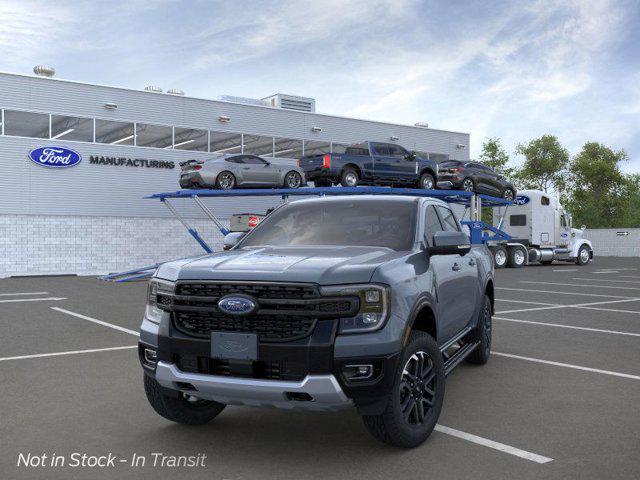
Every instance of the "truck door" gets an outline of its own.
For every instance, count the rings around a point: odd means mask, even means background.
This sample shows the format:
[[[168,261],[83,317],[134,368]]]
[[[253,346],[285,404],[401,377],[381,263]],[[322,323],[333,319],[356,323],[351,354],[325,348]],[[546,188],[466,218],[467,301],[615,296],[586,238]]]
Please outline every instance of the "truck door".
[[[449,339],[467,325],[474,315],[477,301],[477,268],[474,257],[470,254],[464,256],[456,255],[435,255],[430,257],[429,262],[434,275],[438,305],[438,316],[441,327],[439,338],[444,341]],[[445,207],[428,205],[425,212],[425,235],[427,244],[432,246],[433,236],[436,231],[460,231],[460,227],[451,210]]]
[[[391,162],[391,169],[393,172],[393,176],[397,178],[403,183],[412,182],[417,180],[417,165],[418,165],[416,157],[411,155],[409,151],[398,145],[390,144],[388,146],[390,156],[393,160]]]
[[[557,212],[559,218],[557,231],[556,245],[559,246],[565,247],[569,245],[571,238],[571,230],[569,218],[567,214],[564,210],[560,209]]]
[[[396,160],[390,154],[389,149],[387,144],[379,143],[370,143],[370,151],[374,166],[373,171],[373,176],[375,180],[380,180],[386,183],[393,175],[392,163]]]

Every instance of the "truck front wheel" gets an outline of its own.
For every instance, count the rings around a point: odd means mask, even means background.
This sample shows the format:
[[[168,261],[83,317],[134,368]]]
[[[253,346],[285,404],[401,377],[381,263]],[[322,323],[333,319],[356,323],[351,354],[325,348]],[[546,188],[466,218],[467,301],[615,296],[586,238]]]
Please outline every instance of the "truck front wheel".
[[[588,246],[586,245],[582,245],[579,250],[576,259],[576,264],[581,265],[579,266],[585,265],[589,262],[590,258],[590,250]]]
[[[144,375],[144,386],[146,395],[149,402],[156,412],[163,417],[173,422],[190,425],[201,425],[206,424],[222,412],[227,405],[212,401],[204,400],[178,392],[176,396],[167,395],[161,388],[155,379],[147,375]]]
[[[442,355],[434,339],[423,331],[413,331],[396,372],[396,379],[383,414],[363,416],[364,423],[368,431],[381,442],[404,448],[412,448],[421,444],[429,437],[435,426],[441,412],[445,387],[445,373]]]

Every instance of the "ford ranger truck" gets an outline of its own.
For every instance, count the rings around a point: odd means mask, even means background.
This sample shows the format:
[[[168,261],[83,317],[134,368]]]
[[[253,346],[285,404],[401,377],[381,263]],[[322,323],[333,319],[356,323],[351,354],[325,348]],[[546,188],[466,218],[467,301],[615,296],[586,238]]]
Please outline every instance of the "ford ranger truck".
[[[366,142],[347,147],[344,154],[326,154],[306,156],[298,160],[298,165],[304,170],[307,180],[312,181],[316,187],[326,187],[335,184],[340,184],[345,187],[354,187],[360,185],[384,185],[414,187],[425,189],[435,189],[438,175],[438,166],[436,162],[408,151],[401,146],[389,143]]]
[[[485,245],[472,245],[446,203],[429,197],[363,195],[359,197],[342,196],[299,200],[280,206],[249,232],[233,232],[225,238],[231,250],[161,264],[150,282],[138,348],[147,398],[157,413],[168,420],[191,425],[205,424],[221,413],[227,405],[247,405],[323,411],[356,408],[368,429],[378,440],[401,447],[414,447],[425,441],[435,427],[443,404],[446,376],[463,360],[482,365],[489,359],[494,298],[493,261]]]

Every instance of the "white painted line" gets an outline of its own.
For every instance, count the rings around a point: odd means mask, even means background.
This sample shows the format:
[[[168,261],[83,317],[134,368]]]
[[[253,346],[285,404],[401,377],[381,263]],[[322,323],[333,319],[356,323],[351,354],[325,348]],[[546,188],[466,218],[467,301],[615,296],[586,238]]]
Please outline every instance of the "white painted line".
[[[640,287],[626,287],[606,285],[596,285],[574,284],[561,283],[553,282],[531,281],[520,281],[520,283],[533,284],[541,284],[554,285],[574,287],[602,288],[611,288],[621,290],[640,290]]]
[[[630,310],[615,309],[603,308],[596,307],[582,306],[576,306],[573,308],[585,309],[603,311],[619,313],[621,313],[640,314],[640,311]]]
[[[529,301],[515,300],[499,298],[495,298],[496,301],[505,302],[520,303],[537,305],[552,306],[560,306],[562,305],[549,303],[535,302]]]
[[[629,278],[640,279],[640,276],[634,275],[619,275],[616,277],[623,278]]]
[[[90,317],[60,308],[56,307],[49,307],[52,309],[59,312],[63,313],[104,326],[136,336],[139,336],[139,332],[106,322]]]
[[[139,348],[136,346],[123,346],[119,347],[113,347],[107,348],[93,349],[70,351],[41,354],[28,355],[9,357],[4,357],[0,358],[0,361],[6,361],[28,359],[48,357],[89,353],[122,350]]]
[[[523,450],[501,443],[497,442],[478,436],[458,430],[438,424],[437,424],[434,429],[439,432],[465,440],[512,455],[540,464],[544,464],[553,461],[553,459]]]
[[[598,369],[576,365],[540,359],[505,353],[492,351],[492,355],[500,356],[549,365],[562,367],[584,371],[631,379],[636,380],[640,380],[640,376],[617,372]]]
[[[628,336],[640,337],[640,333],[624,332],[611,330],[592,328],[560,324],[542,322],[522,320],[506,318],[494,316],[491,318],[498,320],[519,323],[537,325],[571,329],[587,331],[600,333],[615,334],[619,335]]]
[[[617,270],[608,270],[604,271],[596,271],[592,273],[594,274],[608,274],[619,273],[619,271]]]
[[[523,289],[507,287],[496,287],[496,289],[501,290],[505,290],[527,292],[541,293],[556,294],[578,296],[586,296],[605,297],[610,298],[631,299],[635,299],[638,297],[619,296],[615,295],[595,294],[589,293],[571,292],[553,291],[543,290],[527,289]],[[559,285],[565,285],[564,283]]]
[[[68,298],[60,297],[43,297],[45,298],[41,298],[19,299],[8,299],[0,300],[0,303],[11,303],[26,302],[47,301],[56,301],[65,300]]]
[[[579,269],[554,269],[551,271],[556,272],[570,272],[579,271]]]
[[[640,281],[626,280],[615,280],[611,279],[595,278],[597,279],[592,278],[588,278],[572,277],[572,280],[587,281],[611,282],[614,283],[623,283],[640,284]]]
[[[48,292],[22,292],[18,293],[0,293],[0,296],[16,296],[35,295],[47,295],[50,293]]]
[[[576,304],[560,305],[544,307],[540,307],[521,309],[501,311],[495,312],[499,314],[511,313],[535,311],[565,308],[584,308],[588,309],[592,308],[596,310],[619,312],[628,312],[625,310],[599,308],[593,308],[592,305],[602,305],[614,303],[622,303],[640,301],[640,298],[632,297],[625,297],[621,300],[614,300]]]

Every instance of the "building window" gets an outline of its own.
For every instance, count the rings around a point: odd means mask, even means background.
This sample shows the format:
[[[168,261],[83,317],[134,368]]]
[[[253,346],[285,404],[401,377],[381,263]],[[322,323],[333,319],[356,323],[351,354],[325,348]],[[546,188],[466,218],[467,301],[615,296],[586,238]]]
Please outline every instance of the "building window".
[[[172,127],[158,125],[137,123],[136,126],[136,146],[163,148],[171,148],[173,140],[173,131]]]
[[[243,153],[264,156],[273,156],[273,137],[243,134]]]
[[[11,136],[18,136],[49,139],[50,117],[48,114],[43,114],[8,110],[4,110],[4,134]]]
[[[208,152],[208,132],[204,130],[191,129],[176,127],[174,135],[174,149]]]
[[[305,140],[304,143],[304,156],[315,155],[321,155],[327,153],[331,153],[331,144],[328,142]]]
[[[224,132],[220,132],[210,131],[210,152],[213,153],[222,154],[241,153],[242,149],[242,135],[240,134]]]
[[[134,124],[132,123],[106,120],[96,119],[95,124],[95,141],[98,143],[124,145],[134,145]]]
[[[297,159],[302,157],[303,153],[303,142],[300,140],[281,138],[275,137],[274,142],[275,146],[273,156],[280,158],[290,158]]]
[[[51,139],[56,139],[89,142],[93,142],[93,119],[67,116],[53,115],[51,117]]]

